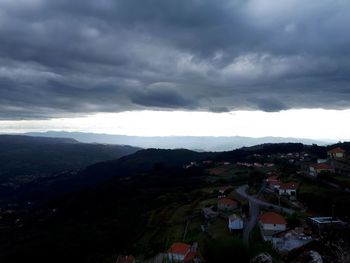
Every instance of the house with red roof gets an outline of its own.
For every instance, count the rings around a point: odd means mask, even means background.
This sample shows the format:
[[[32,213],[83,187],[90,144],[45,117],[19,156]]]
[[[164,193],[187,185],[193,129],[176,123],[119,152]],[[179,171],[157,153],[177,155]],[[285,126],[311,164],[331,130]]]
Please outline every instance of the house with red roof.
[[[267,212],[263,214],[262,214],[259,219],[259,226],[263,236],[265,240],[269,240],[269,238],[273,235],[282,231],[285,231],[287,227],[287,223],[284,217],[281,215],[277,213],[273,212]]]
[[[233,190],[233,187],[231,186],[224,186],[220,187],[218,191],[220,196],[226,195],[230,193],[229,192]]]
[[[184,243],[178,242],[172,244],[167,253],[167,256],[170,262],[176,262],[191,263],[197,261],[198,255],[198,247],[197,243],[194,243],[191,247],[191,245]]]
[[[337,147],[332,149],[328,151],[327,152],[327,156],[331,159],[343,159],[345,157],[346,151],[343,149],[339,147]]]
[[[238,208],[238,202],[234,200],[227,198],[219,198],[218,201],[218,205],[217,203],[218,210],[227,211],[231,211]]]
[[[279,189],[278,188],[279,194],[280,195],[287,196],[291,199],[296,199],[297,191],[299,186],[298,183],[292,182],[288,182],[286,183],[281,183]]]
[[[282,182],[279,180],[277,176],[271,176],[269,177],[265,180],[267,184],[267,185],[270,189],[275,190],[277,189],[278,190]]]
[[[315,164],[311,164],[309,167],[309,172],[310,176],[314,176],[315,177],[321,173],[325,172],[329,172],[334,173],[335,171],[335,169],[333,167],[326,163],[317,163]]]
[[[134,257],[130,255],[126,256],[122,255],[119,255],[117,259],[116,263],[135,263],[135,261],[136,261]]]

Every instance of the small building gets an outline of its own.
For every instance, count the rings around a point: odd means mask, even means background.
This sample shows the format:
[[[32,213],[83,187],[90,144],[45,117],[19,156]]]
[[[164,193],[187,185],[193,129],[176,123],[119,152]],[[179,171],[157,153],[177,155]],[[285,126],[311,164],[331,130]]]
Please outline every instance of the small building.
[[[227,198],[221,198],[219,199],[218,200],[218,210],[227,211],[231,211],[238,208],[238,202],[234,200]]]
[[[287,226],[287,222],[283,216],[277,213],[273,212],[267,212],[263,214],[262,214],[259,219],[259,223],[260,229],[265,240],[271,240],[272,235],[286,230]]]
[[[167,253],[168,260],[171,262],[183,262],[185,263],[200,262],[199,258],[198,257],[198,245],[199,244],[195,243],[191,246],[189,244],[177,242],[179,243],[174,243],[170,248]]]
[[[311,176],[315,177],[321,173],[325,172],[329,172],[334,173],[335,171],[335,169],[333,167],[326,163],[318,163],[316,164],[311,164],[309,167],[309,172],[310,176]]]
[[[305,245],[313,240],[311,235],[309,233],[305,232],[303,228],[295,228],[295,229],[284,231],[276,234],[272,237],[272,241],[273,247],[277,250],[282,253],[286,253],[294,249],[301,247]]]
[[[333,217],[311,217],[308,219],[314,232],[321,234],[326,231],[341,227],[347,224],[337,218]]]
[[[282,183],[279,188],[278,190],[280,195],[288,196],[290,199],[294,199],[295,201],[296,197],[298,188],[299,187],[297,183],[293,182],[290,182],[286,183]]]
[[[233,189],[233,187],[231,186],[224,186],[220,187],[218,191],[220,196],[225,195],[226,195],[230,193]]]
[[[345,157],[346,151],[343,149],[339,147],[337,147],[332,149],[328,151],[327,152],[327,156],[331,159],[343,159]]]
[[[230,231],[233,231],[242,230],[244,226],[244,224],[243,219],[238,215],[234,214],[228,217],[228,227]]]
[[[217,212],[213,210],[213,206],[209,207],[202,208],[202,214],[204,218],[208,220],[216,218],[218,216],[218,212]]]
[[[135,258],[131,255],[126,256],[122,255],[119,255],[117,259],[116,263],[134,263],[136,262]]]
[[[191,245],[183,243],[178,242],[171,245],[170,249],[168,251],[168,258],[170,261],[179,262],[185,261],[184,260],[186,256],[191,250]]]
[[[271,189],[275,191],[277,188],[277,190],[279,189],[282,182],[279,180],[277,176],[271,176],[266,179],[267,186]]]

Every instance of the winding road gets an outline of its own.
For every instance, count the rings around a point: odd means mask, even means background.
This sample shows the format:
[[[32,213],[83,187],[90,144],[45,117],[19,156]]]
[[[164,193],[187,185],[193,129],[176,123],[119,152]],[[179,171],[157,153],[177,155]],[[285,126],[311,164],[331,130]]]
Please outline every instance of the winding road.
[[[283,207],[266,202],[259,199],[254,196],[247,194],[248,185],[243,185],[235,189],[238,194],[242,197],[248,199],[249,203],[249,209],[250,209],[249,213],[250,215],[247,222],[246,222],[243,233],[243,238],[244,242],[248,243],[249,242],[250,234],[257,222],[259,215],[260,211],[260,207],[271,207],[275,209],[276,211],[280,211],[289,214],[291,214],[295,211],[292,209]]]

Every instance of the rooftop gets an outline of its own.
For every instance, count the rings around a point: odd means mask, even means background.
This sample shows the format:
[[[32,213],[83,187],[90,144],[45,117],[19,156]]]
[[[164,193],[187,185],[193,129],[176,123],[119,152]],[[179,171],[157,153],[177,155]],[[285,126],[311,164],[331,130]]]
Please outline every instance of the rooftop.
[[[179,243],[173,243],[168,252],[171,253],[179,254],[183,254],[183,255],[187,254],[191,247],[191,245],[183,243],[177,242]]]
[[[229,205],[236,205],[238,204],[237,201],[227,198],[222,198],[218,200],[218,203]]]
[[[320,169],[329,170],[333,169],[331,166],[325,163],[319,163],[315,164],[311,164],[310,167],[312,167],[316,169]]]
[[[234,214],[230,216],[229,215],[229,219],[230,223],[232,221],[238,220],[242,220],[242,219],[239,215],[235,214]]]
[[[277,213],[273,212],[267,212],[260,216],[260,222],[262,222],[264,224],[287,224],[287,223],[283,216]]]
[[[279,181],[278,177],[276,176],[270,176],[265,180],[268,182],[274,182]]]
[[[338,153],[343,153],[347,152],[343,149],[339,147],[335,147],[337,148],[334,148],[328,151],[327,153],[335,153],[333,154]]]
[[[336,218],[332,217],[310,217],[311,220],[319,224],[324,224],[337,223],[341,223],[342,221]]]
[[[288,183],[283,183],[280,185],[280,189],[291,189],[295,190],[298,189],[298,183],[292,182],[286,182]]]
[[[132,256],[130,255],[128,256],[118,256],[116,263],[133,263],[135,260],[136,259]]]

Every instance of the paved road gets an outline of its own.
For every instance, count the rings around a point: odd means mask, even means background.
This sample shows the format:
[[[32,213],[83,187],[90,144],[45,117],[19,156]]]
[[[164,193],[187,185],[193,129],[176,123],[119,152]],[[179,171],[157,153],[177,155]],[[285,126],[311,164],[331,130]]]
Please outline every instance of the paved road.
[[[236,192],[241,196],[249,200],[250,208],[250,215],[248,220],[245,225],[245,227],[243,233],[243,238],[244,242],[248,243],[250,236],[250,234],[255,225],[256,225],[260,211],[260,206],[267,207],[273,207],[275,210],[287,213],[287,214],[291,214],[295,211],[292,209],[283,207],[275,205],[271,203],[266,202],[259,199],[254,196],[247,194],[246,191],[248,189],[248,185],[244,185],[237,188],[236,187]]]
[[[248,219],[245,223],[245,225],[243,233],[243,241],[247,244],[249,243],[250,235],[251,232],[257,223],[258,217],[260,212],[260,208],[258,204],[249,200],[249,206],[250,210],[249,213],[250,215]]]

